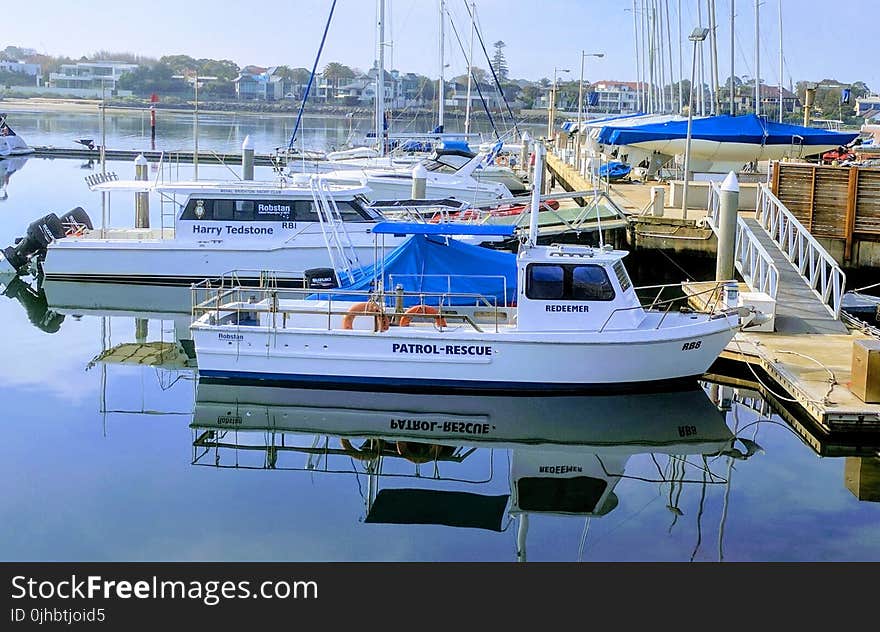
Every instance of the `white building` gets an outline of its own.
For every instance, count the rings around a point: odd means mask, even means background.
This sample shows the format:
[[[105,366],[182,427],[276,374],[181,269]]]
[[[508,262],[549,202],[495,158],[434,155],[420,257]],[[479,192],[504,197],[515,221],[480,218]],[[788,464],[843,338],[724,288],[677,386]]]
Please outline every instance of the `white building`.
[[[10,72],[28,75],[34,78],[35,85],[40,85],[42,78],[42,70],[39,64],[24,63],[19,61],[10,61],[0,60],[0,71]]]
[[[136,70],[139,65],[116,61],[95,61],[93,62],[78,62],[74,64],[63,64],[58,73],[49,73],[49,87],[62,88],[87,89],[104,89],[112,93],[116,88],[116,83],[123,74]]]
[[[591,95],[590,102],[590,111],[612,114],[630,114],[638,112],[638,83],[634,82],[610,81],[600,81],[592,84],[591,91],[595,96]]]

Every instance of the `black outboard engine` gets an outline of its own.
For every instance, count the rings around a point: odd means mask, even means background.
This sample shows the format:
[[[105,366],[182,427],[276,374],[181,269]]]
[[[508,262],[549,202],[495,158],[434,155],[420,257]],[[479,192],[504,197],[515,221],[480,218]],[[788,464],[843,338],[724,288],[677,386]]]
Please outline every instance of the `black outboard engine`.
[[[315,268],[304,271],[304,287],[311,289],[334,289],[338,287],[337,277],[333,268]]]
[[[15,245],[5,248],[2,252],[14,272],[21,272],[34,257],[41,257],[45,255],[48,246],[53,240],[63,238],[69,234],[75,234],[84,229],[93,229],[92,223],[86,212],[80,207],[76,207],[60,218],[56,214],[51,213],[31,223],[27,228],[25,237],[17,239]]]

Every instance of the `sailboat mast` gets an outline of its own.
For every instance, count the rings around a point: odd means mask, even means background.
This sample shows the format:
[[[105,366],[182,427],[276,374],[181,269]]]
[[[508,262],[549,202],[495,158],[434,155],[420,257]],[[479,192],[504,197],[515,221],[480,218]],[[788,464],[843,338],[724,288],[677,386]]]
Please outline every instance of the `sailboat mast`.
[[[471,106],[471,101],[473,77],[473,55],[476,12],[475,3],[471,2],[471,22],[470,47],[468,61],[468,75],[467,94],[466,111],[464,127],[465,134],[468,134],[470,130]]]
[[[683,43],[682,20],[682,0],[678,0],[677,14],[678,20],[678,52],[679,100],[679,115],[683,110],[684,103],[683,98],[683,82],[684,78],[683,69],[683,53],[682,49]]]
[[[377,39],[377,77],[375,107],[377,146],[379,156],[385,156],[385,127],[384,123],[385,115],[384,82],[384,38],[385,0],[378,0]]]
[[[670,90],[669,95],[669,111],[672,111],[674,98],[673,97],[673,86],[675,82],[675,76],[673,62],[671,26],[669,8],[669,0],[663,0],[666,26],[667,44],[669,75],[669,86]]]
[[[637,109],[640,113],[644,111],[644,107],[642,96],[642,82],[640,58],[637,5],[636,0],[632,0],[633,27],[636,65],[637,87]]]
[[[699,110],[700,116],[705,116],[705,97],[704,88],[705,84],[704,79],[704,48],[701,44],[699,47],[698,66],[698,72],[699,84],[698,88],[699,102]],[[702,0],[697,0],[698,27],[703,28],[702,17]]]
[[[778,122],[783,123],[783,88],[784,66],[783,43],[782,0],[778,0],[779,36],[779,94],[778,107],[779,111],[778,116]]]
[[[735,81],[734,83],[735,72],[735,0],[730,0],[730,67],[729,90],[729,107],[731,116],[735,116]]]
[[[720,101],[719,94],[720,80],[718,66],[717,41],[717,29],[715,0],[709,0],[708,5],[710,28],[710,50],[712,69],[712,103],[711,110],[713,115],[720,114]]]
[[[444,50],[445,30],[445,0],[440,0],[439,5],[439,71],[438,94],[438,124],[439,130],[442,134],[444,128],[445,90],[445,80],[444,76],[445,70]]]
[[[756,68],[755,73],[755,112],[756,116],[761,116],[760,91],[760,0],[755,0],[755,64]]]

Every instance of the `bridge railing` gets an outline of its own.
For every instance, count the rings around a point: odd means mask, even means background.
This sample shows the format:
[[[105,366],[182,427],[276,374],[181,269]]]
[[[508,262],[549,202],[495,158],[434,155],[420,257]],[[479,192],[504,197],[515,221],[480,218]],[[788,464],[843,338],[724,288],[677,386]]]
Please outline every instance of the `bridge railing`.
[[[737,217],[735,267],[751,290],[766,293],[776,301],[779,282],[779,272],[771,256],[761,244],[753,232],[741,217]],[[718,220],[720,212],[720,184],[712,182],[709,191],[709,202],[706,222],[717,235],[718,231]]]
[[[793,265],[810,288],[835,319],[840,318],[843,295],[845,291],[846,276],[837,262],[772,192],[767,184],[760,184],[756,208],[756,219]]]

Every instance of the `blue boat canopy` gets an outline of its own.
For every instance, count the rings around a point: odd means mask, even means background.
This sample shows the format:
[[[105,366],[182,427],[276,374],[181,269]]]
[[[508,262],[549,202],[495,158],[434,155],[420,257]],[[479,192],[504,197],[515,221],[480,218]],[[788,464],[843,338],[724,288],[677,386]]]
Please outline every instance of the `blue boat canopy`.
[[[457,223],[442,223],[396,222],[384,221],[376,224],[371,233],[378,234],[409,235],[463,235],[486,236],[511,236],[514,232],[516,227],[512,225],[492,225]]]
[[[815,128],[773,122],[753,114],[738,116],[725,115],[695,119],[692,122],[692,138],[696,140],[743,143],[759,145],[800,144],[806,146],[846,146],[858,136],[858,132],[837,132]],[[670,121],[668,122],[629,127],[616,127],[609,125],[602,128],[598,137],[598,142],[609,145],[633,145],[638,143],[686,138],[687,132],[687,121]]]
[[[386,256],[383,261],[359,268],[352,275],[358,280],[352,283],[345,283],[345,275],[341,275],[343,284],[339,289],[320,292],[308,297],[317,300],[337,299],[344,300],[352,298],[346,291],[372,291],[376,279],[381,275],[385,289],[392,292],[399,285],[408,293],[426,293],[426,302],[435,301],[441,294],[477,295],[495,299],[498,305],[511,304],[516,301],[517,281],[516,255],[510,252],[491,249],[437,236],[416,234],[405,241]],[[452,296],[445,300],[444,305],[474,305],[474,297]],[[404,301],[406,308],[419,303],[418,296],[408,296]]]

